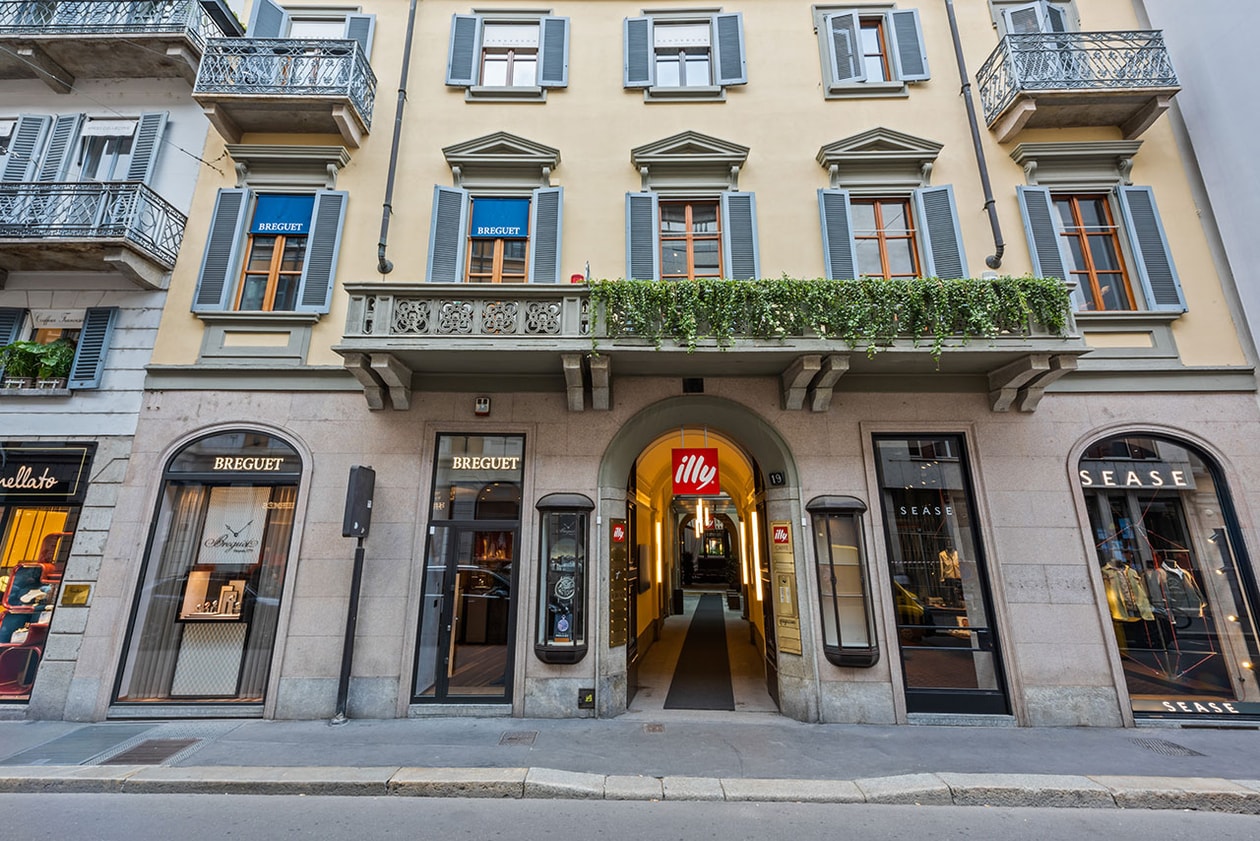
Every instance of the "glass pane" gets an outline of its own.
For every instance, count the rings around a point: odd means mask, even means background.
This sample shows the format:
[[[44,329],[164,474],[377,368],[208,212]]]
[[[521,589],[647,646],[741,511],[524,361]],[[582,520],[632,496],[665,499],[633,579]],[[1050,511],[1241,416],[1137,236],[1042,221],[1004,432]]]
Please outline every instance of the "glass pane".
[[[303,237],[286,237],[281,263],[280,271],[294,271],[301,272],[306,252],[307,239]]]
[[[693,232],[698,233],[718,233],[718,207],[717,203],[709,204],[691,204]]]
[[[251,271],[268,271],[273,257],[278,237],[270,236],[253,235],[252,239],[249,259],[247,268]]]
[[[548,512],[543,515],[542,534],[542,596],[539,601],[541,609],[537,640],[548,645],[574,645],[584,642],[584,604],[586,515],[578,512]]]
[[[502,243],[504,248],[503,273],[505,281],[510,276],[518,280],[523,280],[526,272],[526,258],[527,242],[523,240],[506,240]]]
[[[1105,200],[1100,198],[1082,198],[1077,201],[1083,225],[1091,228],[1108,226],[1106,211],[1104,206]]]
[[[657,54],[656,63],[656,72],[655,85],[663,87],[675,87],[681,85],[681,59],[677,53],[666,55]]]
[[[884,273],[878,240],[858,240],[856,244],[859,274],[882,277]]]
[[[662,275],[667,276],[686,276],[688,272],[687,256],[685,242],[681,241],[667,241],[662,244]]]
[[[275,296],[271,309],[277,311],[293,311],[296,306],[296,295],[300,275],[280,275],[277,280]]]
[[[660,207],[661,229],[662,233],[686,233],[686,204],[668,204],[662,203]]]
[[[512,591],[512,564],[515,548],[515,534],[511,531],[483,531],[462,534],[455,579],[448,695],[481,695],[504,696],[506,686]],[[472,536],[471,555],[465,555],[464,535]]]
[[[1131,309],[1131,303],[1128,299],[1128,295],[1124,283],[1123,276],[1118,273],[1112,274],[1098,274],[1098,280],[1103,308],[1109,310],[1124,310]]]
[[[1113,236],[1109,234],[1095,235],[1088,236],[1091,255],[1096,271],[1117,271],[1122,268]]]
[[[1079,236],[1072,235],[1061,238],[1067,244],[1071,264],[1070,269],[1077,271],[1086,271],[1086,264],[1081,239]]]
[[[863,53],[869,55],[876,55],[882,53],[881,44],[878,27],[873,27],[863,26],[860,31],[860,36]]]
[[[243,281],[242,292],[239,305],[239,309],[243,311],[257,311],[265,309],[265,300],[268,277],[264,275],[246,275]]]
[[[473,239],[470,245],[470,274],[491,274],[493,270],[494,250],[495,240],[485,239]]]
[[[688,51],[685,61],[685,69],[686,75],[684,84],[690,86],[704,86],[712,83],[708,53],[694,54]]]
[[[887,234],[906,234],[910,229],[907,217],[908,204],[901,202],[881,202],[880,207],[883,229]]]
[[[1072,201],[1068,198],[1063,198],[1055,197],[1053,201],[1061,223],[1065,229],[1070,230],[1074,229],[1076,225],[1072,210]]]
[[[465,556],[471,555],[472,532],[462,532],[448,528],[436,528],[429,540],[429,551],[426,562],[420,613],[415,691],[417,697],[432,697],[437,692],[438,664],[444,658],[439,656],[443,646],[443,615],[446,608],[446,559],[452,551],[459,551]],[[451,545],[458,540],[459,547]]]
[[[519,436],[486,436],[440,435],[438,447],[432,515],[433,520],[481,520],[485,519],[518,520],[520,515],[520,485],[522,476],[524,439]]]
[[[851,208],[852,223],[855,234],[870,233],[877,230],[875,219],[875,209],[873,203],[853,202]]]
[[[506,55],[487,55],[483,62],[481,84],[485,86],[506,86],[508,82],[508,60]]]
[[[522,56],[518,54],[513,63],[512,86],[531,87],[536,85],[537,67],[537,58],[533,55]]]
[[[912,242],[908,239],[891,239],[886,242],[886,248],[888,256],[890,274],[894,276],[900,275],[905,276],[917,274],[914,258]]]
[[[720,273],[721,262],[719,244],[716,240],[696,240],[694,244],[694,266],[696,275],[715,276]]]
[[[867,82],[875,82],[888,81],[885,73],[883,60],[881,56],[876,55],[874,56],[867,56],[863,58]]]

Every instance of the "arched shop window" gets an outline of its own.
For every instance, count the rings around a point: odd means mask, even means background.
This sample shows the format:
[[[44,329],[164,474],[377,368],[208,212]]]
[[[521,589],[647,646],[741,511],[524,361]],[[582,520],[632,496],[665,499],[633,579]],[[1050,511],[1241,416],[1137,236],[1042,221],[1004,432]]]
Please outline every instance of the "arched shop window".
[[[299,455],[288,443],[261,432],[241,430],[214,434],[188,445],[172,459],[165,473],[160,501],[148,544],[116,698],[119,703],[163,702],[262,703],[272,657],[302,465]]]
[[[1242,715],[1260,716],[1260,695],[1253,664],[1257,662],[1256,589],[1230,497],[1218,467],[1189,446],[1154,436],[1131,435],[1108,438],[1087,448],[1079,464],[1078,479],[1085,496],[1104,593],[1134,713],[1141,716],[1225,717]]]

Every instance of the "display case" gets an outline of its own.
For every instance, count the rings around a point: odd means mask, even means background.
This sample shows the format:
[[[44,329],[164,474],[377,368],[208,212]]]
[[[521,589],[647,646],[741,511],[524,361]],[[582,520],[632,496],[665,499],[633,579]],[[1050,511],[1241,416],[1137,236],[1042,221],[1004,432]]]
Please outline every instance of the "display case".
[[[806,507],[812,516],[824,656],[834,665],[846,667],[871,667],[879,661],[879,649],[874,632],[869,584],[866,569],[861,528],[861,516],[868,508],[862,501],[850,496],[823,496],[811,500]]]
[[[246,607],[248,576],[238,568],[234,569],[216,565],[198,565],[191,569],[185,579],[181,599],[178,619],[183,622],[232,621],[242,621],[247,612]]]
[[[573,664],[583,659],[587,650],[586,632],[587,556],[589,513],[594,506],[590,499],[581,494],[552,494],[542,498],[536,506],[540,513],[540,584],[538,594],[537,633],[535,647],[536,656],[543,662],[557,664]]]

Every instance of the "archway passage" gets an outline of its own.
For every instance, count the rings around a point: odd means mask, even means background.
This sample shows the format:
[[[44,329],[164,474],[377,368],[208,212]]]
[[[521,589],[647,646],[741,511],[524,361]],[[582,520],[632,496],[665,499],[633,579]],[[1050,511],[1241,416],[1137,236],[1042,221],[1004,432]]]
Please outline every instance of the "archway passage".
[[[767,685],[764,587],[759,577],[764,565],[764,514],[758,511],[760,487],[757,466],[734,440],[710,429],[685,427],[663,433],[641,450],[628,478],[628,517],[638,549],[638,582],[629,596],[632,634],[629,675],[629,713],[659,713],[665,710],[715,710],[778,712]]]

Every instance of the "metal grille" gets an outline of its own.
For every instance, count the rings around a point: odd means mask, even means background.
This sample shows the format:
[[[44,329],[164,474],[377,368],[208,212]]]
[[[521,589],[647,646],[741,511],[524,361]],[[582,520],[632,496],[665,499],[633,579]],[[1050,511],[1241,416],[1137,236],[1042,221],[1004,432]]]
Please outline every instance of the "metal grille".
[[[533,746],[539,731],[507,731],[502,736],[499,742],[500,745],[509,746]]]
[[[130,749],[121,752],[99,763],[103,765],[147,765],[160,764],[196,743],[200,740],[188,738],[186,739],[149,739]]]
[[[106,750],[112,751],[140,734],[152,730],[153,725],[124,725],[102,724],[83,727],[49,742],[26,750],[0,761],[0,765],[77,765],[86,763]]]
[[[199,47],[203,47],[207,38],[222,35],[222,31],[197,0],[159,0],[155,2],[136,2],[129,0],[59,0],[55,2],[31,2],[27,0],[0,0],[0,35],[35,35],[46,36],[81,34],[162,34],[185,35]]]
[[[648,723],[644,725],[644,731],[647,733],[663,733],[665,729],[664,724],[658,723]]]
[[[1133,740],[1134,744],[1161,755],[1173,757],[1205,756],[1205,754],[1166,740],[1155,738],[1141,738]]]

